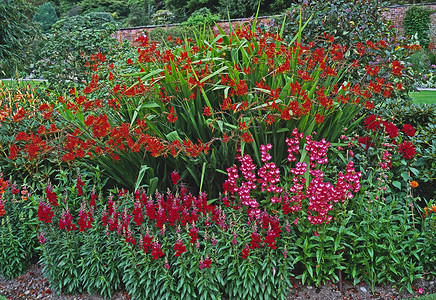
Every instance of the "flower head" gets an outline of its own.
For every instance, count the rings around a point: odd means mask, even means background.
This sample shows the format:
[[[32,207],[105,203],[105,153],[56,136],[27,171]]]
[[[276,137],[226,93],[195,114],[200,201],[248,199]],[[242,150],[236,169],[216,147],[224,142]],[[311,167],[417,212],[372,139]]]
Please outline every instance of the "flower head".
[[[401,155],[406,159],[412,159],[416,153],[416,147],[409,141],[403,141],[405,142],[401,142],[398,146],[398,150]]]

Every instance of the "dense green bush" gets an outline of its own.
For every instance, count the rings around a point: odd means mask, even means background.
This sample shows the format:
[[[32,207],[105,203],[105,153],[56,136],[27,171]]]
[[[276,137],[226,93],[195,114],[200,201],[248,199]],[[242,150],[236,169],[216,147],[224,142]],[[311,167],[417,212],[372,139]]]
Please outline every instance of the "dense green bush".
[[[0,5],[0,77],[14,77],[19,74],[16,72],[23,70],[25,65],[31,62],[33,58],[32,48],[34,48],[34,44],[40,33],[40,31],[36,25],[29,19],[28,15],[31,11],[29,4],[24,0],[1,0]]]
[[[95,12],[109,12],[118,19],[122,19],[126,18],[129,12],[128,5],[126,1],[114,0],[83,0],[80,5],[81,5],[84,14]]]
[[[149,25],[152,19],[152,15],[156,12],[156,8],[154,4],[153,6],[153,1],[149,0],[137,0],[133,1],[130,1],[129,8],[129,14],[125,22],[126,25],[131,26],[140,26]]]
[[[33,21],[40,24],[43,30],[43,31],[47,32],[51,27],[52,25],[58,21],[58,17],[54,6],[49,2],[47,2],[38,7],[38,8],[33,17]]]
[[[78,85],[82,86],[91,80],[92,67],[89,62],[90,56],[95,54],[100,53],[99,59],[104,60],[112,54],[117,55],[116,50],[120,44],[111,36],[117,30],[117,25],[110,14],[101,12],[87,14],[82,16],[76,16],[69,18],[63,18],[53,25],[50,32],[44,35],[39,53],[40,60],[31,66],[35,75],[40,76],[49,81],[50,87],[57,90],[70,88]]]
[[[405,34],[409,36],[417,35],[417,38],[421,46],[426,49],[430,43],[429,30],[430,32],[430,15],[435,12],[435,11],[425,7],[415,6],[411,6],[406,12],[403,21],[403,26],[405,30]]]
[[[220,16],[216,14],[212,14],[210,10],[206,8],[203,8],[198,10],[191,14],[191,15],[186,21],[181,24],[184,26],[191,27],[200,27],[200,28],[213,26],[214,25],[216,21],[220,20]]]

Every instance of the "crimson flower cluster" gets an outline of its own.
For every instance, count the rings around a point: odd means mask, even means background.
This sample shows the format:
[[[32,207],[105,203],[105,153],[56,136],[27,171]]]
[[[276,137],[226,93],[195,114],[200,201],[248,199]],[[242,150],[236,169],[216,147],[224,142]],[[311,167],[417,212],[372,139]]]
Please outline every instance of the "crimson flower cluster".
[[[404,159],[410,160],[415,156],[416,152],[416,148],[414,144],[410,141],[402,139],[398,140],[400,131],[398,127],[393,123],[384,119],[379,116],[375,114],[371,114],[364,119],[363,123],[366,130],[370,132],[378,132],[382,131],[391,139],[393,144],[397,145],[397,149]],[[369,149],[371,147],[375,147],[375,144],[372,140],[370,136],[365,136],[363,137],[359,137],[358,140],[359,145],[365,149]],[[403,124],[401,131],[408,137],[413,137],[417,131],[410,124]],[[385,168],[390,164],[389,156],[385,154],[384,156],[387,161],[383,163],[382,167]]]

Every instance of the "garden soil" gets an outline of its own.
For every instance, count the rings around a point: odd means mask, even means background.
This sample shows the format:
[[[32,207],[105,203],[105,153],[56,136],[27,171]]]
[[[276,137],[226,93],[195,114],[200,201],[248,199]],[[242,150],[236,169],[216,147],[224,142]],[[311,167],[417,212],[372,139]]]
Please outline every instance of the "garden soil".
[[[344,281],[343,292],[342,296],[337,284],[330,283],[318,288],[311,286],[301,286],[295,281],[290,289],[288,299],[308,299],[331,300],[342,299],[340,300],[355,299],[365,300],[368,299],[409,299],[424,295],[436,293],[436,278],[428,280],[420,279],[413,283],[413,290],[417,293],[413,296],[405,290],[400,292],[392,286],[384,286],[376,287],[373,294],[368,285],[360,284],[357,286],[353,286]],[[11,280],[6,280],[0,277],[0,295],[1,295],[13,300],[33,300],[37,299],[46,300],[103,300],[104,298],[98,296],[86,294],[69,296],[65,295],[58,295],[50,289],[48,280],[43,277],[42,272],[42,266],[35,264],[28,268],[27,272],[21,276]],[[110,300],[126,300],[131,299],[125,291],[119,291],[114,294]],[[420,296],[418,291],[423,292]]]

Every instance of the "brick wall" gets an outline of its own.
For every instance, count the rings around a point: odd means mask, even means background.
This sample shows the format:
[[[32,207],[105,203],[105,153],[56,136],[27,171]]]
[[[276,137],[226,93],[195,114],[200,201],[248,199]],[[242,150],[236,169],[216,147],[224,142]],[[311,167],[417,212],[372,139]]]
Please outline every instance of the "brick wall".
[[[151,31],[156,28],[160,27],[165,28],[169,26],[174,26],[169,24],[168,26],[164,25],[161,26],[157,25],[153,25],[151,26],[145,26],[130,28],[123,28],[118,31],[113,36],[120,41],[127,39],[131,41],[135,41],[139,36],[146,35]],[[211,29],[215,34],[219,33],[217,26],[221,27],[225,32],[229,32],[229,21],[220,21]],[[250,22],[250,19],[231,19],[232,28],[235,28],[237,25]],[[259,23],[269,24],[272,20],[268,17],[261,17],[257,19]]]
[[[402,26],[403,19],[406,11],[412,5],[395,5],[397,6],[392,6],[387,9],[382,13],[386,18],[392,20],[394,24],[398,29],[400,33],[404,33],[404,30]],[[164,26],[140,26],[142,27],[127,28],[123,28],[118,31],[114,36],[120,41],[127,39],[133,42],[136,38],[140,36],[148,33],[152,30],[158,27],[166,27]],[[431,26],[430,37],[433,42],[436,42],[436,13],[431,15]],[[249,22],[249,19],[233,19],[231,21],[233,29],[237,24]],[[225,32],[229,32],[229,25],[228,21],[223,21],[216,24],[221,27]],[[436,10],[436,2],[435,3],[425,4],[421,5],[435,10]],[[268,23],[272,21],[266,17],[259,18],[259,22],[264,23]],[[219,33],[216,26],[212,29],[215,33]]]
[[[403,34],[405,29],[401,26],[407,9],[412,5],[399,5],[397,6],[390,6],[387,10],[383,12],[383,17],[384,16],[388,19],[393,21],[394,25],[398,28],[399,32]],[[430,37],[432,41],[436,41],[436,13],[433,13],[430,17],[431,21],[430,28],[431,28],[430,33]],[[429,3],[427,4],[415,4],[418,6],[422,6],[431,9],[436,10],[436,3]]]

